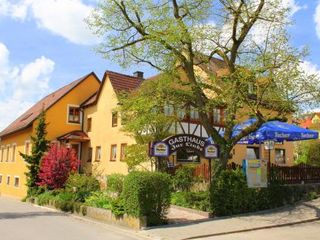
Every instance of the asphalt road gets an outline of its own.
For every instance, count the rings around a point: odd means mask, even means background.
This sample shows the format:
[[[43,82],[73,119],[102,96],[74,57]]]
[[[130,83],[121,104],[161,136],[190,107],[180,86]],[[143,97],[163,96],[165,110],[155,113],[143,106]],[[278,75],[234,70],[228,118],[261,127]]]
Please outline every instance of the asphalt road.
[[[218,236],[213,236],[211,237],[207,236],[203,238],[198,238],[196,239],[217,240],[320,240],[320,220],[315,222],[300,224],[284,227],[275,228],[253,231],[235,234],[230,234]]]
[[[140,240],[147,239],[133,231],[104,224],[78,218],[59,212],[44,208],[34,206],[14,200],[2,197],[0,197],[0,239],[3,240],[82,240]]]

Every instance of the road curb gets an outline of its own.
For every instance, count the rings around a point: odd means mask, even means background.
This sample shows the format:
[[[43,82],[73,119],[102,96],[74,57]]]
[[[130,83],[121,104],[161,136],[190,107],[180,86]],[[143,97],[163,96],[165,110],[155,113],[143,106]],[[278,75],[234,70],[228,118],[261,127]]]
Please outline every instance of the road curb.
[[[320,217],[316,217],[316,218],[307,219],[305,220],[287,223],[280,224],[276,225],[270,225],[266,226],[258,227],[253,228],[236,230],[210,234],[202,235],[181,239],[182,240],[189,240],[203,238],[218,236],[231,234],[247,232],[260,230],[267,229],[277,228],[295,225],[313,222],[318,221],[320,220]]]

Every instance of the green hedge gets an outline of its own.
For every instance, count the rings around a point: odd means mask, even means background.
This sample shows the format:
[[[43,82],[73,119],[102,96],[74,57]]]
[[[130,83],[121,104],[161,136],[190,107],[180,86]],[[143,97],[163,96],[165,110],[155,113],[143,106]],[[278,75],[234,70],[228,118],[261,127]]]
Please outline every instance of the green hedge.
[[[95,177],[91,176],[84,175],[78,174],[73,174],[71,175],[70,175],[66,183],[65,190],[68,192],[73,193],[74,197],[73,201],[80,202],[84,202],[87,197],[93,192],[100,190],[100,186],[99,182]]]
[[[237,214],[274,208],[293,203],[302,199],[304,195],[302,189],[294,186],[282,186],[277,183],[273,183],[267,188],[256,189],[254,188],[248,188],[245,176],[240,169],[235,170],[226,170],[221,172],[220,175],[213,180],[210,191],[210,196],[211,212],[218,216],[221,216]]]
[[[125,212],[130,215],[135,217],[139,217],[146,216],[148,225],[155,225],[163,223],[165,220],[165,215],[170,205],[171,187],[171,180],[169,175],[164,173],[156,172],[131,172],[125,177],[122,195],[124,206]]]

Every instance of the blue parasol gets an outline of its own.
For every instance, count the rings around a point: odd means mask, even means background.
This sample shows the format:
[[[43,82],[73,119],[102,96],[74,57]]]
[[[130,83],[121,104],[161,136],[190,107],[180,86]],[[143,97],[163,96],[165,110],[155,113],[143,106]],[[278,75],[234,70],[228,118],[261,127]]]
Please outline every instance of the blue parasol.
[[[256,131],[241,139],[238,143],[243,144],[255,144],[255,143],[259,144],[265,141],[269,140],[277,142],[290,141],[297,141],[314,139],[318,139],[318,132],[316,131],[305,129],[295,125],[283,122],[277,121],[270,121],[265,123]],[[246,121],[235,126],[233,132],[233,136],[237,136],[242,130],[248,127],[254,123],[257,119],[250,119]]]

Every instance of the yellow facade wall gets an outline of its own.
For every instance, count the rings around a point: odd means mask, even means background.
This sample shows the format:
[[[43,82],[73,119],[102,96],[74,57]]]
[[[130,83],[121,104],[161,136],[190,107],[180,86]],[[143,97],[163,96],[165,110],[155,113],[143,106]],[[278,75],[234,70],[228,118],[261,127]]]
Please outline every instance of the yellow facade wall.
[[[84,110],[84,130],[86,130],[87,122],[88,117],[92,119],[92,124],[91,131],[87,133],[90,138],[90,143],[83,144],[82,159],[82,165],[86,171],[93,171],[93,174],[102,176],[114,173],[121,173],[125,174],[128,172],[126,163],[120,160],[120,152],[121,144],[125,144],[130,145],[135,143],[134,139],[126,135],[124,132],[120,131],[121,127],[121,119],[118,115],[118,123],[117,127],[112,127],[112,113],[117,106],[118,100],[115,92],[108,78],[105,81],[98,100],[96,104],[85,109]],[[117,145],[117,157],[115,161],[111,161],[111,145]],[[96,151],[97,147],[101,147],[101,159],[97,161]],[[88,162],[88,148],[92,147],[92,161]]]
[[[4,159],[1,159],[1,149],[0,152],[0,175],[2,175],[2,180],[0,184],[0,194],[3,195],[13,196],[19,198],[23,198],[27,193],[25,173],[27,170],[26,165],[23,159],[18,152],[25,153],[25,145],[26,141],[30,141],[30,136],[32,132],[32,127],[9,136],[1,140],[0,150],[2,146],[10,146],[9,151],[9,159],[7,159],[6,155],[6,150],[5,148]],[[14,186],[14,177],[19,177],[19,186],[17,187]],[[15,160],[12,162],[13,148],[13,144],[16,144],[15,156]],[[7,184],[7,177],[10,176],[10,182],[11,183]]]
[[[15,162],[0,162],[0,177],[2,174],[2,181],[0,184],[0,194],[21,198],[25,196],[27,192],[25,172],[27,171],[26,165],[19,152],[25,153],[25,143],[30,140],[31,135],[34,135],[34,131],[38,121],[34,121],[32,125],[28,129],[3,137],[0,142],[0,161],[1,159],[1,147],[4,146],[16,144]],[[73,105],[78,106],[96,92],[100,85],[93,75],[89,75],[89,76],[46,111],[47,133],[47,140],[52,141],[58,137],[72,131],[82,129],[82,124],[76,124],[68,123],[67,119],[68,117],[68,105]],[[14,187],[14,176],[18,176],[20,179],[19,187]],[[6,184],[7,176],[11,176],[11,180],[9,185]],[[12,146],[9,151],[12,156]],[[30,153],[31,151],[31,143],[30,145]]]

